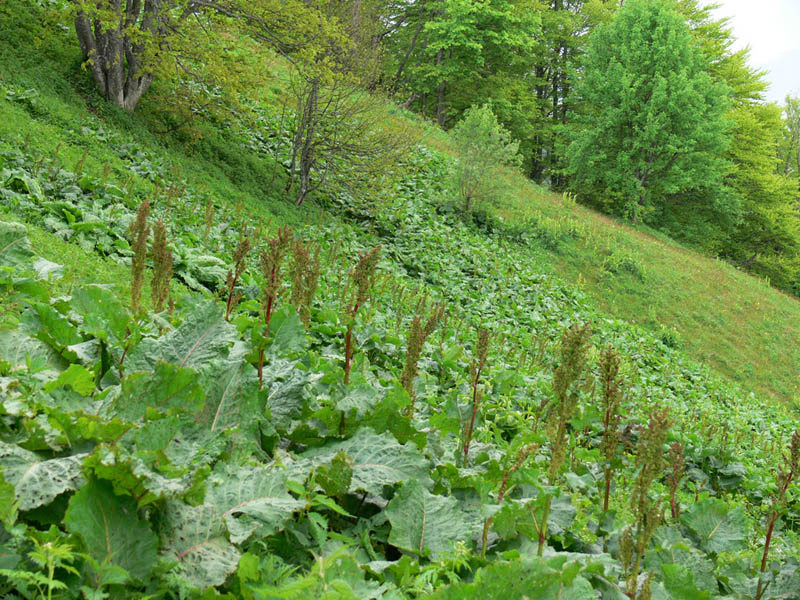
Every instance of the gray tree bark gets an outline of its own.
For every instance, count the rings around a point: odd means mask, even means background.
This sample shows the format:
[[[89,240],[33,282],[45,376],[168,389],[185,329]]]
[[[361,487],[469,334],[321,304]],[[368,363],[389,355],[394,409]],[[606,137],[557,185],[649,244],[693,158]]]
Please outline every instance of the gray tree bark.
[[[105,12],[104,16],[112,15],[111,19],[101,18],[99,14],[80,10],[75,16],[75,28],[83,56],[89,68],[98,90],[107,100],[129,112],[133,112],[142,96],[152,84],[153,74],[144,64],[145,45],[140,41],[135,43],[133,33],[149,35],[158,33],[162,25],[160,17],[163,0],[125,0],[123,5],[123,0],[104,0],[97,3],[98,9]]]

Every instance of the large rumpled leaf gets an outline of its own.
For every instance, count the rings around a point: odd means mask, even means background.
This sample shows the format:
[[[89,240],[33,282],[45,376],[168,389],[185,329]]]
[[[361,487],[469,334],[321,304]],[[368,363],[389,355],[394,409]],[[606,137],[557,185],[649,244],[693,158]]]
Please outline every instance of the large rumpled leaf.
[[[714,572],[714,564],[705,554],[693,547],[690,541],[682,536],[677,529],[670,527],[661,527],[654,534],[652,545],[652,550],[647,553],[645,559],[645,568],[657,572],[660,565],[676,565],[688,568],[694,577],[694,581],[699,589],[712,589],[717,584]]]
[[[0,523],[10,525],[16,520],[17,510],[17,505],[14,486],[7,481],[0,470]]]
[[[296,311],[291,306],[285,306],[274,312],[271,318],[269,328],[270,354],[276,354],[297,351],[306,347],[308,340],[306,334],[305,328]]]
[[[40,362],[43,366],[56,370],[62,370],[67,367],[67,361],[58,355],[52,347],[38,339],[30,336],[19,330],[0,330],[0,359],[10,364],[12,370],[26,368],[28,357],[33,362]]]
[[[163,539],[162,554],[168,562],[177,563],[174,569],[190,586],[204,588],[223,584],[228,575],[236,569],[241,554],[237,548],[229,542],[226,536],[224,523],[216,507],[208,504],[193,507],[178,501],[169,501],[164,518],[165,528]]]
[[[71,499],[64,520],[67,530],[81,538],[89,554],[100,564],[107,562],[122,568],[135,578],[142,579],[149,575],[157,559],[157,539],[146,522],[138,519],[136,502],[133,498],[114,495],[111,484],[98,480],[92,480],[78,491]]]
[[[129,321],[127,309],[123,306],[114,293],[106,287],[98,285],[89,285],[77,289],[73,294],[71,303],[72,307],[83,319],[79,329],[90,335],[108,341],[119,341],[125,337]]]
[[[710,600],[711,595],[709,589],[701,590],[696,584],[694,575],[690,569],[682,565],[670,564],[662,564],[661,568],[663,572],[664,580],[664,587],[671,596],[677,599],[684,600]]]
[[[200,370],[213,360],[227,357],[229,347],[238,337],[236,327],[225,321],[221,308],[214,301],[204,301],[190,310],[179,327],[158,338],[146,338],[141,341],[126,360],[125,365],[128,371],[144,371],[153,370],[157,362],[161,361]]]
[[[204,370],[203,385],[206,394],[203,421],[213,432],[240,426],[246,428],[253,424],[257,424],[264,414],[263,402],[260,398],[259,384],[256,368],[242,360],[215,360]]]
[[[352,478],[349,491],[365,491],[376,496],[381,494],[384,486],[395,484],[415,479],[425,487],[430,487],[431,483],[429,473],[430,465],[413,444],[400,445],[389,433],[377,434],[370,429],[362,428],[352,438],[306,452],[303,456],[312,459],[316,465],[329,462],[340,452],[345,452],[352,462]]]
[[[57,389],[70,388],[75,392],[84,397],[90,397],[95,389],[94,374],[82,366],[77,364],[71,364],[65,371],[60,374],[58,378],[48,383],[45,387],[45,391],[50,392]]]
[[[208,480],[206,502],[214,506],[219,516],[224,522],[232,542],[241,543],[257,532],[259,536],[266,536],[275,532],[292,516],[293,512],[304,507],[304,502],[296,499],[288,493],[286,486],[287,474],[283,468],[245,467],[228,466],[215,471]]]
[[[38,303],[33,305],[22,314],[21,327],[35,337],[47,343],[60,352],[69,346],[83,342],[77,328],[71,322],[51,306],[46,304]]]
[[[747,546],[748,524],[746,516],[741,506],[731,507],[722,500],[714,498],[708,498],[692,505],[681,517],[681,522],[685,525],[692,540],[700,549],[707,553],[734,552],[743,549]]]
[[[21,510],[28,510],[49,504],[59,494],[77,489],[84,481],[81,472],[81,466],[86,454],[82,454],[46,460],[35,453],[10,444],[0,442],[0,465],[3,469],[6,480],[14,486]]]
[[[153,409],[163,413],[172,410],[196,412],[202,409],[204,395],[199,376],[193,369],[181,367],[158,361],[153,372],[138,372],[129,374],[123,381],[121,395],[111,404],[110,411],[113,415],[128,421],[142,420],[147,409]]]
[[[295,362],[282,359],[274,359],[263,368],[264,386],[267,391],[267,402],[273,426],[279,431],[286,432],[290,430],[293,423],[303,418],[310,398],[314,376]]]
[[[481,600],[492,598],[551,600],[596,600],[597,596],[590,583],[578,573],[583,569],[578,563],[566,563],[562,557],[548,559],[533,557],[512,562],[499,561],[482,568],[477,572],[473,583],[459,583],[440,588],[430,598],[434,600]]]
[[[456,498],[432,494],[413,478],[407,482],[395,495],[384,511],[392,526],[388,542],[398,547],[435,560],[452,551],[456,542],[469,542],[472,533],[478,529],[478,524],[468,522]]]
[[[29,265],[35,255],[30,245],[27,235],[27,231],[24,225],[17,223],[0,221],[0,266],[20,267]]]
[[[227,437],[213,432],[203,425],[184,421],[176,416],[148,421],[144,425],[125,434],[118,445],[115,457],[104,455],[103,464],[111,470],[116,465],[136,481],[130,482],[135,486],[126,488],[141,495],[140,486],[150,494],[152,498],[178,497],[188,493],[201,480],[208,474],[209,466],[215,462],[228,445]],[[107,478],[116,476],[111,472],[105,471],[102,475]]]
[[[506,499],[502,506],[493,519],[493,528],[504,540],[512,539],[521,533],[533,541],[538,538],[537,522],[544,518],[548,495],[556,490],[542,490],[534,499]],[[550,495],[550,507],[547,513],[547,529],[548,535],[558,536],[564,534],[574,521],[577,511],[568,494]]]

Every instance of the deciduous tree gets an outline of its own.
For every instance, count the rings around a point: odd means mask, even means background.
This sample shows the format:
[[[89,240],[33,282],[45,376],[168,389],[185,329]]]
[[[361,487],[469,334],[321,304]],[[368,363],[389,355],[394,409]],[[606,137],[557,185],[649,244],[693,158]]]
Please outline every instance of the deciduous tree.
[[[616,213],[658,225],[673,221],[676,214],[697,214],[704,221],[732,225],[738,213],[736,203],[726,194],[723,179],[729,167],[723,156],[728,144],[727,123],[723,116],[728,106],[727,87],[712,80],[707,59],[693,42],[689,29],[670,4],[663,0],[630,0],[620,9],[610,23],[599,27],[591,36],[583,76],[576,91],[589,108],[582,116],[568,151],[571,172],[577,189],[597,204],[609,206]]]

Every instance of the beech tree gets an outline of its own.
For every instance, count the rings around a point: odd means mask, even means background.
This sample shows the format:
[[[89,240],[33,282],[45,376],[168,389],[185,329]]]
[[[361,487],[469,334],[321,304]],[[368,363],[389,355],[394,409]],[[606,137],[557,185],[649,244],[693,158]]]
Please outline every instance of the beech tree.
[[[315,41],[332,27],[320,12],[308,9],[306,3],[296,0],[72,0],[75,28],[84,60],[101,95],[120,108],[132,112],[157,77],[168,79],[189,79],[207,89],[225,87],[231,89],[240,84],[243,89],[256,84],[257,73],[248,81],[235,47],[223,33],[239,32],[238,45],[248,37],[266,45],[293,60],[313,60]]]
[[[724,177],[730,167],[723,155],[728,145],[728,122],[723,118],[729,104],[727,86],[714,80],[708,72],[709,61],[693,41],[689,28],[670,3],[663,0],[629,0],[608,24],[598,27],[591,35],[582,79],[578,82],[576,93],[589,108],[581,117],[568,150],[569,167],[575,187],[588,199],[619,214],[656,225],[671,225],[677,214],[693,214],[706,223],[713,222],[722,227],[733,227],[739,214],[736,197],[725,193]]]
[[[785,107],[783,108],[785,126],[783,139],[779,148],[783,174],[800,180],[800,99],[787,94]]]

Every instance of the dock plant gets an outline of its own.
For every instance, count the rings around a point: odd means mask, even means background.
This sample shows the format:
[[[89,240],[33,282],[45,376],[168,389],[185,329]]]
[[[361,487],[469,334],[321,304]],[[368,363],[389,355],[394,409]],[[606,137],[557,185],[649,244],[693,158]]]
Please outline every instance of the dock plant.
[[[579,388],[586,371],[591,332],[590,324],[586,323],[581,325],[575,324],[563,333],[561,340],[560,362],[553,375],[553,400],[549,407],[554,420],[549,432],[551,449],[550,462],[547,473],[547,482],[551,487],[556,484],[566,459],[569,442],[569,423],[578,408]],[[537,523],[538,543],[537,555],[542,556],[547,537],[548,521],[552,496],[540,488],[540,493],[546,493],[541,520]]]
[[[233,268],[228,270],[226,278],[227,297],[225,317],[226,321],[230,321],[230,315],[238,303],[241,298],[242,294],[235,290],[237,284],[246,267],[246,260],[251,248],[250,238],[244,235],[239,242],[234,252],[233,260],[234,264]]]
[[[282,268],[285,257],[292,239],[292,233],[290,227],[283,227],[278,229],[274,237],[269,240],[267,249],[263,251],[260,256],[261,273],[264,280],[262,295],[262,314],[264,325],[264,339],[268,335],[271,319],[278,299],[281,293],[282,283]],[[265,341],[262,341],[259,353],[258,370],[259,386],[263,385],[263,369],[265,354]]]
[[[358,261],[350,273],[350,302],[346,309],[345,317],[347,322],[347,327],[345,335],[345,352],[344,381],[345,385],[349,385],[353,351],[353,328],[358,311],[366,304],[370,296],[374,281],[381,250],[381,246],[376,246],[370,250],[360,254]]]
[[[620,539],[620,558],[625,574],[627,594],[632,600],[650,600],[650,574],[640,588],[639,577],[646,549],[655,531],[662,522],[661,500],[652,496],[652,487],[654,482],[665,473],[665,455],[663,447],[670,424],[669,409],[661,409],[654,412],[646,428],[641,432],[636,449],[635,467],[636,471],[630,502],[630,509],[634,517],[634,522],[624,530]]]

